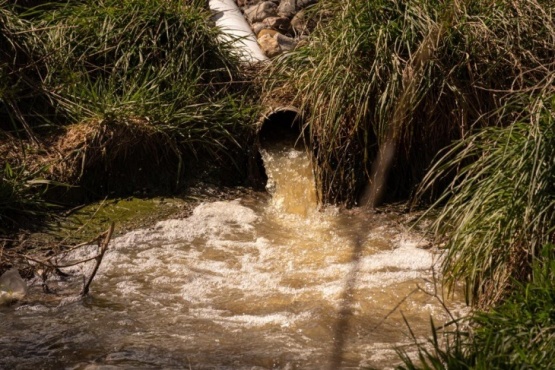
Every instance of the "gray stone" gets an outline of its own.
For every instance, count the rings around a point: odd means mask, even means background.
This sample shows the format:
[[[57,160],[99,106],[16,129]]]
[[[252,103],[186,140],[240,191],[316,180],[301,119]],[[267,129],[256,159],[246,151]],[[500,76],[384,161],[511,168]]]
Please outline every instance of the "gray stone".
[[[296,6],[298,10],[299,10],[308,6],[311,5],[315,4],[318,1],[316,0],[296,0]]]
[[[277,5],[270,1],[265,1],[255,5],[251,6],[244,10],[245,16],[251,25],[255,23],[260,22],[269,17],[275,17],[277,14],[276,9],[277,11]]]
[[[277,11],[278,15],[290,18],[297,12],[297,8],[296,4],[297,0],[282,0],[279,5],[277,9]]]
[[[317,0],[281,0],[277,10],[278,15],[288,17],[290,18],[302,9],[317,2]]]
[[[264,29],[268,28],[266,24],[263,22],[259,22],[252,24],[252,29],[255,35],[259,35],[257,34]]]
[[[290,51],[292,50],[296,47],[297,43],[294,39],[286,36],[280,33],[275,33],[274,37],[277,41],[280,47],[281,51]]]
[[[243,7],[255,5],[261,2],[263,0],[236,0],[236,2],[239,7]]]
[[[291,26],[291,24],[289,18],[283,17],[269,17],[265,19],[264,19],[263,23],[268,27],[265,28],[270,28],[281,32],[282,33],[286,33],[290,30]]]

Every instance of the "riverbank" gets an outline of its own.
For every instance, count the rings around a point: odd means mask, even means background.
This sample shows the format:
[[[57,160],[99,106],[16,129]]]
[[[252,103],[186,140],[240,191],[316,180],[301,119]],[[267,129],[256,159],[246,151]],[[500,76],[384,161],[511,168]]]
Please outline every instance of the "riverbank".
[[[242,67],[230,47],[217,41],[219,30],[214,27],[208,10],[201,4],[182,5],[179,1],[161,2],[147,0],[123,4],[119,2],[47,3],[35,9],[2,2],[0,35],[2,44],[1,65],[3,79],[0,116],[1,165],[0,214],[3,232],[23,219],[46,213],[54,205],[70,208],[88,201],[117,196],[166,194],[182,190],[193,181],[210,181],[227,185],[239,185],[249,182],[249,168],[257,158],[250,151],[254,137],[254,122],[258,116],[258,102],[249,96],[257,95],[252,73]]]

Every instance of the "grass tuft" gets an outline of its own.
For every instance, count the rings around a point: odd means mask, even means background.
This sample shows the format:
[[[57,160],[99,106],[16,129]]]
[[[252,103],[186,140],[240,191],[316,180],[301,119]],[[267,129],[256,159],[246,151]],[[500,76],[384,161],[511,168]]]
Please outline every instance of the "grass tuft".
[[[219,31],[213,24],[204,1],[116,0],[85,1],[73,2],[48,2],[11,11],[3,10],[20,28],[6,24],[7,36],[17,35],[19,43],[12,42],[18,62],[4,59],[2,74],[8,74],[24,88],[7,90],[2,101],[14,125],[3,128],[30,138],[56,136],[47,140],[53,147],[49,155],[53,163],[52,175],[57,180],[69,181],[99,195],[112,192],[120,182],[125,193],[144,180],[155,187],[157,182],[164,188],[175,188],[186,177],[190,177],[186,170],[194,168],[197,161],[237,168],[238,174],[243,166],[242,150],[251,139],[257,107],[253,99],[248,98],[252,85],[241,69],[230,45],[218,41]],[[125,179],[131,179],[133,184],[125,183]]]
[[[545,0],[503,2],[418,0],[409,2],[394,0],[347,1],[320,2],[320,14],[328,15],[317,27],[307,45],[278,59],[267,89],[269,95],[280,89],[287,89],[291,103],[302,107],[314,151],[317,180],[323,202],[354,204],[367,183],[383,181],[388,199],[410,194],[423,177],[437,152],[453,141],[464,137],[475,128],[507,123],[496,115],[501,112],[513,113],[502,109],[513,91],[537,89],[548,71],[553,71],[555,54],[553,24],[553,3]],[[372,167],[386,148],[391,152],[390,159],[376,166],[383,166],[383,179],[372,178]]]
[[[428,343],[418,346],[418,359],[413,359],[405,352],[400,352],[403,363],[398,369],[406,370],[425,369],[539,369],[555,368],[555,345],[553,339],[555,335],[555,291],[553,284],[555,277],[555,264],[554,245],[546,244],[531,265],[531,281],[524,283],[515,281],[513,291],[504,302],[486,311],[476,311],[465,319],[467,330],[460,327],[455,332],[441,331],[433,327],[433,336]]]
[[[555,95],[550,94],[534,99],[524,96],[513,103],[514,112],[523,112],[512,125],[505,127],[490,127],[471,135],[452,146],[431,170],[423,183],[430,187],[442,177],[455,173],[452,183],[438,200],[437,205],[443,204],[435,225],[436,236],[447,237],[446,254],[442,271],[448,283],[466,282],[469,301],[484,306],[500,301],[510,289],[514,279],[521,281],[529,280],[531,261],[540,254],[542,245],[554,241],[555,221],[555,133]]]
[[[53,208],[54,205],[46,201],[43,196],[50,186],[56,184],[44,178],[44,169],[37,171],[30,171],[24,167],[5,163],[3,168],[0,168],[0,233],[7,233],[12,230],[15,226],[34,217],[45,214],[47,210]]]

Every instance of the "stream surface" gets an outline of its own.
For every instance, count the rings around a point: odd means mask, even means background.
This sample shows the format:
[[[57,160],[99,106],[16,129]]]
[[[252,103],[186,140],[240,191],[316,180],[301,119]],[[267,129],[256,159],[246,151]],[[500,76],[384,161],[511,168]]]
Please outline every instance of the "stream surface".
[[[0,309],[0,369],[232,369],[359,369],[370,366],[379,369],[391,368],[400,361],[394,349],[413,343],[403,317],[410,323],[412,331],[421,339],[430,335],[430,314],[438,324],[449,319],[438,300],[416,287],[434,293],[432,267],[438,258],[433,249],[426,249],[427,240],[407,226],[410,215],[341,210],[331,207],[318,210],[310,163],[305,152],[283,143],[273,143],[262,151],[269,179],[269,193],[251,193],[235,200],[201,203],[188,218],[160,221],[153,227],[133,231],[113,239],[91,287],[91,295],[82,300],[75,298],[81,289],[82,278],[93,266],[89,263],[63,270],[76,277],[63,279],[53,276],[48,283],[57,294],[43,295],[39,284],[34,284],[26,301],[18,306]],[[96,249],[91,246],[73,252],[65,259],[72,260],[92,255]]]

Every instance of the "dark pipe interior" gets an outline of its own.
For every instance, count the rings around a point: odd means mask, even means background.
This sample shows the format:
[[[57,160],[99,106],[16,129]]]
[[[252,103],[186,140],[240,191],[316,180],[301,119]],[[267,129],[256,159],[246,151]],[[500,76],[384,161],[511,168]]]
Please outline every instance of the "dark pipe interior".
[[[259,140],[262,145],[266,142],[278,141],[290,139],[295,140],[300,137],[302,126],[299,115],[296,111],[284,109],[273,112],[266,117],[263,122],[259,134]]]

